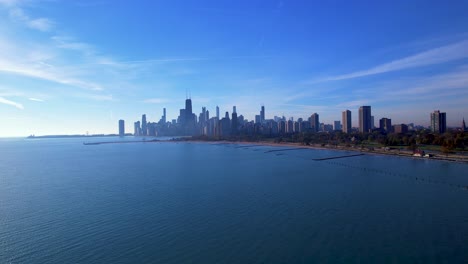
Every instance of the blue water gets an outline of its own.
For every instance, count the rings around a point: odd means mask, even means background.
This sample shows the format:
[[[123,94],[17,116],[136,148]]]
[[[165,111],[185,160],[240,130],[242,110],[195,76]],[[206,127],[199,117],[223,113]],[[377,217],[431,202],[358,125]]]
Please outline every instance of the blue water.
[[[0,139],[0,263],[401,263],[468,263],[468,169],[468,165],[430,160],[367,155],[318,162],[311,159],[351,154],[356,154],[351,152],[320,150],[288,150],[278,147],[192,143],[133,143],[84,146],[82,141],[118,140],[112,138],[76,139]]]

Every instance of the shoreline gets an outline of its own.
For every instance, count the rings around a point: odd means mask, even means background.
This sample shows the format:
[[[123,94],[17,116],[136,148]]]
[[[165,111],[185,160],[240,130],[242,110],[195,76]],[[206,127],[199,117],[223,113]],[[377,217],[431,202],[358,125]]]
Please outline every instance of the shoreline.
[[[412,151],[406,150],[394,150],[375,149],[371,150],[367,148],[362,148],[339,146],[324,146],[316,144],[308,145],[303,145],[299,143],[286,142],[278,143],[267,141],[259,141],[255,142],[247,141],[231,141],[215,140],[211,141],[196,139],[190,139],[186,138],[180,139],[173,139],[159,140],[155,139],[151,140],[121,141],[87,142],[83,142],[84,145],[120,144],[127,143],[161,143],[165,142],[172,143],[199,143],[215,145],[245,145],[245,147],[256,146],[283,147],[289,147],[297,149],[335,150],[336,151],[349,151],[371,155],[377,155],[399,157],[409,158],[423,160],[434,160],[468,164],[468,156],[462,156],[453,154],[449,154],[445,156],[441,156],[441,154],[436,154],[431,157],[422,157],[414,156]]]
[[[299,143],[290,143],[292,142],[279,143],[260,141],[256,142],[240,141],[215,141],[193,140],[168,140],[166,141],[158,141],[161,142],[188,142],[209,144],[213,144],[213,145],[222,143],[228,145],[256,145],[260,146],[283,147],[288,147],[304,149],[330,150],[343,151],[349,151],[367,154],[372,155],[377,155],[399,157],[409,158],[421,160],[436,160],[441,161],[461,163],[468,164],[468,156],[464,156],[449,154],[445,157],[443,156],[439,156],[440,154],[430,157],[421,157],[413,156],[413,152],[405,150],[401,151],[389,150],[371,150],[358,148],[348,147],[332,147],[313,145],[303,145]]]

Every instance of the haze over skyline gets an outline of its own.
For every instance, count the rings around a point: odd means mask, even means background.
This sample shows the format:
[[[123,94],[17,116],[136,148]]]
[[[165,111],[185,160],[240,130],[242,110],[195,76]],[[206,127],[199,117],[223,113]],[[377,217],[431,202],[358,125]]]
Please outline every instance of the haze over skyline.
[[[348,109],[352,111],[353,126],[357,126],[358,106],[371,105],[374,118],[389,117],[394,124],[411,122],[427,126],[430,120],[429,114],[438,109],[447,113],[447,126],[459,126],[463,117],[468,118],[468,1],[454,1],[449,4],[421,1],[382,3],[363,2],[313,3],[305,1],[168,1],[155,3],[147,1],[131,4],[126,1],[74,1],[0,0],[0,118],[2,122],[0,136],[17,136],[55,134],[115,133],[119,118],[126,120],[126,130],[131,131],[133,122],[146,113],[148,120],[158,121],[165,106],[169,120],[175,119],[183,105],[188,90],[191,94],[194,112],[198,114],[204,105],[213,114],[218,104],[222,114],[233,107],[251,121],[265,104],[267,118],[279,115],[308,118],[312,113],[319,113],[321,122],[328,123],[341,119],[341,111]]]

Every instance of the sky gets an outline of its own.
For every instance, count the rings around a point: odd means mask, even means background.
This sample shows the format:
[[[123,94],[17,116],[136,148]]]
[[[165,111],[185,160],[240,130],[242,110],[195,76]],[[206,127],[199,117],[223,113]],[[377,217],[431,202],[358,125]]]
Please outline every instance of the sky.
[[[261,105],[265,105],[267,119],[277,116],[305,118],[316,112],[320,115],[320,122],[332,124],[334,120],[341,120],[341,111],[352,110],[353,125],[357,127],[359,106],[370,105],[376,122],[383,117],[391,118],[393,123],[412,123],[428,126],[430,111],[439,110],[447,113],[448,126],[460,126],[463,118],[468,118],[468,11],[468,1],[307,1],[205,0],[130,1],[38,0],[0,0],[0,137],[56,134],[117,133],[119,119],[126,120],[126,132],[132,132],[134,123],[145,113],[149,121],[159,121],[165,106],[168,119],[176,119],[188,94],[192,98],[194,112],[198,115],[204,105],[213,117],[217,104],[222,114],[237,105],[237,112],[251,121],[259,113]]]

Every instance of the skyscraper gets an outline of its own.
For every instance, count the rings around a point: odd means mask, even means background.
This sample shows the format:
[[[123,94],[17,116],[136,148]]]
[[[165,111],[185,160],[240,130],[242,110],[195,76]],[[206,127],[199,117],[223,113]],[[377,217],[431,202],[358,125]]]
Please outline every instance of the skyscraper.
[[[313,132],[318,132],[320,129],[319,115],[317,113],[313,113],[315,114],[312,114],[310,119],[311,127],[311,128]]]
[[[185,104],[185,118],[186,122],[188,122],[192,121],[193,117],[192,116],[193,113],[192,108],[192,102],[190,98],[188,99],[186,99]]]
[[[144,136],[148,135],[147,134],[147,125],[146,114],[143,114],[142,117],[142,129],[141,127],[142,131],[141,132],[143,133],[140,133]]]
[[[381,120],[380,118],[379,124],[380,122],[379,126],[380,130],[384,131],[388,133],[392,131],[392,126],[391,119],[387,118],[382,118]]]
[[[374,129],[375,127],[375,125],[374,116],[371,116],[371,127],[369,128]]]
[[[233,111],[232,115],[231,124],[231,128],[232,132],[230,132],[234,135],[236,135],[238,130],[238,120],[237,113],[235,111],[235,105]]]
[[[350,110],[346,110],[342,112],[342,122],[343,132],[346,133],[350,133],[352,128],[351,112]]]
[[[141,130],[140,121],[138,121],[134,123],[134,136],[140,136],[141,134]]]
[[[438,110],[437,110],[430,114],[431,120],[431,131],[435,133],[445,133],[446,131],[446,112],[442,113]]]
[[[467,129],[466,124],[464,119],[463,117],[462,126],[462,131],[467,131]]]
[[[233,113],[237,113],[236,108],[236,106],[233,106]]]
[[[125,135],[125,129],[124,120],[119,120],[119,135],[120,137],[124,137]]]
[[[162,120],[165,125],[166,122],[166,108],[163,108],[163,115]]]
[[[366,133],[370,131],[372,127],[371,122],[371,106],[361,106],[359,109],[359,129],[361,133]]]
[[[265,121],[265,109],[264,105],[261,106],[260,119],[260,123],[264,123]]]
[[[216,106],[216,117],[219,122],[220,119],[219,106]]]

